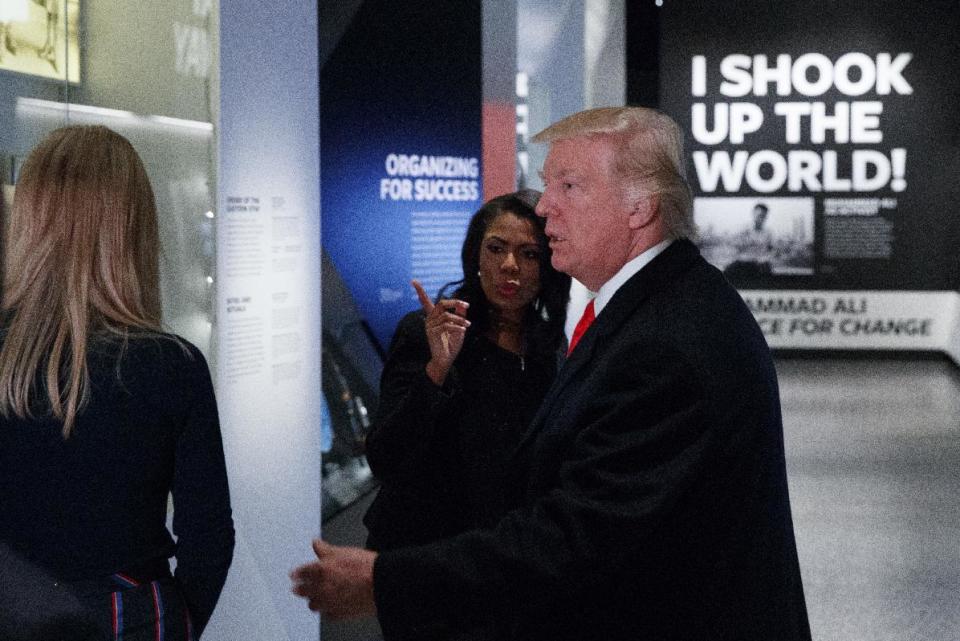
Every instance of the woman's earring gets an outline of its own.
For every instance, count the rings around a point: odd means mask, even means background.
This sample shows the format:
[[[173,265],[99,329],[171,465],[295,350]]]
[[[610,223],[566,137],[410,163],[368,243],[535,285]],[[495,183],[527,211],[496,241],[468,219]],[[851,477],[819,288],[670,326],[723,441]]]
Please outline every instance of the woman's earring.
[[[480,270],[478,270],[477,274],[478,278],[482,278],[482,275]]]

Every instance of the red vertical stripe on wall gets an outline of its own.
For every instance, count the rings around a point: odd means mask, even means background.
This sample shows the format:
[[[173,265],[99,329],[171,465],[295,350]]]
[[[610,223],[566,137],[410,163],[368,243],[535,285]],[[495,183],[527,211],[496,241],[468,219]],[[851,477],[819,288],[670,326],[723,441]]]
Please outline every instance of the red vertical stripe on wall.
[[[484,200],[516,190],[516,113],[514,103],[484,102],[482,113],[482,156]]]

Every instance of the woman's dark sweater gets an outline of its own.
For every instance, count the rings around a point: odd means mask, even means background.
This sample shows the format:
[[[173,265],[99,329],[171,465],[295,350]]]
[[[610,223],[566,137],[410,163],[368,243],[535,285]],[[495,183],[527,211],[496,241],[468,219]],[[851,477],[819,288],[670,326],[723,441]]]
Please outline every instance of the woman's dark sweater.
[[[117,338],[92,338],[88,358],[91,392],[89,404],[78,417],[68,439],[62,436],[62,424],[41,412],[33,419],[0,416],[0,540],[56,577],[67,582],[95,580],[119,572],[155,572],[158,566],[165,569],[171,555],[177,558],[175,577],[182,589],[198,632],[207,623],[220,594],[232,558],[234,535],[229,495],[216,403],[207,364],[197,348],[170,335],[133,336],[124,344]],[[173,539],[165,526],[170,493],[174,503]]]
[[[556,373],[556,354],[522,357],[501,348],[485,337],[470,332],[442,387],[436,386],[424,372],[431,355],[424,327],[424,312],[411,312],[399,322],[381,378],[381,396],[372,429],[367,438],[367,459],[382,488],[364,519],[370,533],[368,546],[378,550],[429,542],[473,528],[493,526],[519,499],[519,487],[511,480],[510,456],[537,410]]]

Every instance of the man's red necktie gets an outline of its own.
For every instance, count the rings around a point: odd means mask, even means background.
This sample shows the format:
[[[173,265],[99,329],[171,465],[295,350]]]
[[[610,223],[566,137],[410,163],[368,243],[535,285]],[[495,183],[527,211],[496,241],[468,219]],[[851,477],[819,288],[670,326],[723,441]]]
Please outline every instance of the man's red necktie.
[[[567,354],[570,355],[583,335],[595,319],[595,314],[594,301],[592,298],[584,311],[574,330],[573,334],[570,341]]]

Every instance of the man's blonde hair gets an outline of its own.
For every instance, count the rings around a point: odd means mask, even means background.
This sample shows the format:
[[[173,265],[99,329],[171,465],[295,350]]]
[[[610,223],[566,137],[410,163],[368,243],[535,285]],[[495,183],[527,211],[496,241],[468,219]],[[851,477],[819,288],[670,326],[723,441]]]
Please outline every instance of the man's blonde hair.
[[[91,391],[86,358],[91,335],[106,331],[125,339],[130,329],[160,330],[160,317],[158,221],[152,188],[138,154],[126,139],[103,126],[71,126],[55,130],[37,146],[24,163],[16,189],[6,246],[2,307],[5,335],[0,353],[0,415],[28,418],[40,397],[46,396],[52,415],[64,423],[64,436],[68,436]]]
[[[615,143],[614,169],[625,184],[628,198],[644,193],[659,196],[661,216],[668,235],[674,238],[696,238],[696,229],[692,213],[692,195],[686,179],[682,153],[683,132],[672,118],[654,109],[638,107],[605,107],[578,112],[553,124],[534,136],[533,143],[549,143],[577,137],[606,136]]]

